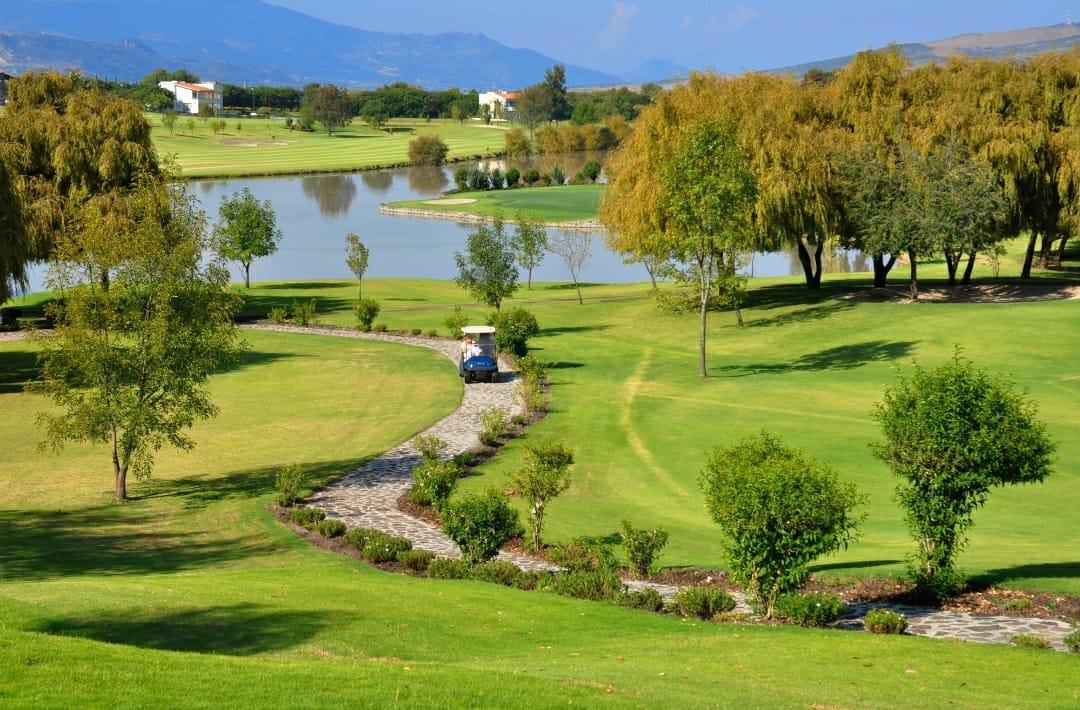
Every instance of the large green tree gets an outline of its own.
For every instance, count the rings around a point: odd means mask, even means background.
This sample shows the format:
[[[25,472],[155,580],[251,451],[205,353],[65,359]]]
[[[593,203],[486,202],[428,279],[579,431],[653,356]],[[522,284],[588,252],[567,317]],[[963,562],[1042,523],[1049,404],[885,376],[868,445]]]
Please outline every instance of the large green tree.
[[[478,301],[499,310],[503,300],[513,295],[518,286],[518,273],[515,264],[515,256],[500,213],[491,220],[480,223],[468,237],[465,251],[455,253],[455,262],[459,272],[455,280],[460,287],[465,289]]]
[[[224,259],[240,263],[243,269],[245,288],[250,288],[250,268],[254,259],[268,256],[276,252],[283,233],[276,226],[276,215],[270,200],[259,201],[247,187],[230,196],[223,197],[219,209],[219,219],[213,230],[213,245],[218,254]]]
[[[187,450],[195,445],[186,432],[195,421],[213,416],[217,410],[205,385],[210,375],[235,359],[241,349],[233,319],[240,301],[228,288],[228,274],[219,262],[205,260],[205,218],[181,186],[166,187],[158,180],[148,179],[119,201],[107,196],[93,197],[80,207],[75,224],[58,237],[51,277],[64,293],[64,299],[49,307],[57,325],[50,337],[40,336],[42,375],[28,387],[51,398],[58,408],[39,415],[45,434],[43,448],[60,449],[69,441],[101,442],[110,446],[116,499],[126,500],[129,472],[140,478],[151,474],[155,452],[167,444]]]
[[[329,136],[336,129],[347,124],[352,117],[351,106],[347,92],[343,89],[332,85],[323,85],[316,88],[305,108],[305,114],[309,116],[320,123]]]

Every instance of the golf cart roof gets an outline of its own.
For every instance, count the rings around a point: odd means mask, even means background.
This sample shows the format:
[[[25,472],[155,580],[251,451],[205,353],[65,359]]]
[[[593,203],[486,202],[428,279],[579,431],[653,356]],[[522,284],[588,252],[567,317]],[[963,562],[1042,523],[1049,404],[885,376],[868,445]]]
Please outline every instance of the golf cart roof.
[[[472,335],[493,334],[495,330],[494,326],[482,325],[477,325],[475,326],[466,326],[461,329],[464,334]]]

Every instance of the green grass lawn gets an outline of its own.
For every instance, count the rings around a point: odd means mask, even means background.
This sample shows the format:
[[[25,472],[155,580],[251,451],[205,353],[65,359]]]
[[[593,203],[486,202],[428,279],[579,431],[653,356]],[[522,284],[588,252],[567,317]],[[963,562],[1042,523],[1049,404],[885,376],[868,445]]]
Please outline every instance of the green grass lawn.
[[[436,200],[414,200],[389,203],[389,206],[441,212],[476,214],[488,216],[501,212],[506,219],[513,219],[518,210],[547,222],[568,222],[596,219],[603,186],[596,184],[582,185],[569,185],[455,193],[447,198]],[[474,201],[464,204],[456,203],[462,199]]]
[[[325,132],[288,131],[279,119],[228,119],[228,126],[224,134],[214,134],[202,120],[196,118],[194,131],[188,130],[186,117],[180,117],[172,134],[162,125],[158,115],[148,114],[154,143],[160,156],[173,155],[185,177],[225,177],[353,170],[408,164],[408,143],[418,135],[429,133],[440,135],[447,143],[451,160],[492,155],[504,148],[504,131],[481,123],[446,120],[427,121],[406,119],[392,121],[385,130],[373,130],[358,120],[328,137]]]
[[[1080,300],[1010,303],[879,303],[835,297],[868,282],[865,275],[828,276],[823,293],[809,297],[796,279],[755,279],[742,330],[728,312],[711,316],[709,351],[710,380],[702,382],[696,375],[696,316],[668,317],[658,312],[643,285],[594,285],[584,288],[586,303],[579,307],[567,284],[539,284],[506,305],[524,303],[536,313],[544,332],[532,342],[537,356],[552,362],[552,413],[462,485],[465,491],[502,483],[518,463],[522,444],[532,438],[559,437],[578,450],[574,486],[550,506],[548,535],[554,541],[616,532],[623,517],[638,525],[662,525],[672,533],[664,564],[720,566],[718,531],[706,514],[697,481],[708,448],[766,428],[826,460],[870,496],[861,540],[818,566],[818,571],[833,576],[890,576],[900,573],[912,545],[892,495],[896,481],[868,449],[879,434],[869,414],[900,366],[940,364],[960,345],[974,362],[1012,378],[1035,399],[1059,446],[1054,474],[1044,484],[996,490],[979,513],[961,567],[982,581],[1080,595],[1080,529],[1074,520],[1080,501],[1080,384],[1072,366],[1080,350]],[[380,319],[392,328],[440,328],[453,303],[461,304],[480,323],[487,312],[450,282],[366,279],[364,294],[381,301]],[[252,316],[295,298],[318,298],[328,322],[350,326],[354,282],[314,282],[299,284],[256,284],[248,298]],[[929,287],[943,270],[939,263],[922,267]],[[1006,257],[1001,273],[1014,272],[1017,254]],[[1070,272],[1043,272],[1037,276],[1056,279]]]
[[[240,366],[215,378],[211,385],[222,415],[196,428],[197,449],[190,453],[163,452],[153,479],[132,484],[133,502],[111,503],[108,458],[102,446],[77,446],[57,455],[37,453],[33,415],[48,405],[18,388],[34,371],[33,347],[27,342],[0,342],[0,609],[0,703],[6,707],[135,706],[370,706],[375,705],[548,707],[572,702],[592,706],[857,706],[1064,707],[1077,705],[1076,658],[1031,650],[841,632],[709,624],[472,582],[445,582],[385,574],[355,560],[312,547],[278,524],[267,510],[275,468],[299,461],[323,483],[426,426],[456,406],[461,390],[453,370],[435,353],[398,346],[318,336],[248,333],[252,349]],[[415,283],[372,286],[412,294],[443,292]],[[575,331],[547,335],[550,345]]]

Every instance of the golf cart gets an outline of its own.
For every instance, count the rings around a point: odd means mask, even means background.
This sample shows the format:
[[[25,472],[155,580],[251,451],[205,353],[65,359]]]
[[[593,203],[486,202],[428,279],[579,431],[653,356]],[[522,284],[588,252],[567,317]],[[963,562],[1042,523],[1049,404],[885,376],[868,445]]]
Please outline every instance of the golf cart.
[[[459,361],[459,375],[463,377],[465,384],[478,381],[497,382],[499,378],[498,364],[496,356],[496,347],[494,338],[495,328],[491,326],[467,326],[462,328],[463,338],[463,345]]]

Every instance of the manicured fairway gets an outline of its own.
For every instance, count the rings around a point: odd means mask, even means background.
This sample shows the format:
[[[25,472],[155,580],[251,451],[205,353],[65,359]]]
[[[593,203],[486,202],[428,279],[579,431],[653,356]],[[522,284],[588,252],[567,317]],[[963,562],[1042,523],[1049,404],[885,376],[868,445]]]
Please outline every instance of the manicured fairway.
[[[413,433],[455,406],[460,391],[453,370],[433,352],[329,337],[249,333],[253,348],[242,366],[216,378],[212,386],[223,415],[195,432],[200,447],[192,454],[163,453],[155,478],[131,486],[136,499],[122,506],[108,500],[108,466],[102,448],[76,447],[57,457],[33,452],[37,434],[31,419],[44,403],[19,391],[18,382],[33,373],[32,348],[26,342],[0,343],[0,441],[0,703],[6,707],[139,706],[484,706],[547,707],[564,704],[685,707],[807,706],[1016,707],[1070,706],[1079,702],[1075,658],[1045,652],[840,632],[693,623],[648,613],[471,582],[444,582],[387,575],[354,560],[313,548],[276,523],[266,510],[274,468],[288,462],[305,462],[323,482]]]
[[[869,414],[898,367],[940,364],[959,345],[971,360],[1014,379],[1036,400],[1059,446],[1055,473],[1044,484],[997,490],[977,516],[970,546],[961,556],[961,567],[985,581],[1080,595],[1080,530],[1075,513],[1080,507],[1080,382],[1072,365],[1080,351],[1080,300],[1015,303],[882,303],[836,297],[866,277],[830,277],[822,294],[811,298],[791,279],[755,280],[743,330],[728,312],[712,315],[709,345],[710,380],[703,382],[696,376],[696,323],[694,315],[671,318],[659,313],[642,285],[588,287],[581,307],[564,284],[544,284],[517,294],[536,314],[544,331],[533,343],[538,357],[555,363],[552,373],[553,413],[530,432],[529,437],[561,437],[577,449],[578,463],[571,492],[551,504],[548,527],[552,540],[614,533],[624,517],[639,525],[662,525],[672,533],[664,564],[721,566],[716,528],[706,515],[696,480],[708,448],[766,428],[829,462],[870,496],[862,538],[849,549],[824,562],[819,570],[839,576],[881,576],[899,573],[912,546],[892,495],[896,481],[868,449],[879,434]],[[441,328],[452,303],[470,304],[469,297],[449,282],[365,280],[365,294],[380,300],[385,311],[378,317],[392,328]],[[254,314],[295,298],[320,297],[329,321],[349,325],[353,285],[347,282],[256,287],[250,297]],[[521,442],[517,442],[463,484],[466,490],[502,483],[516,465]],[[465,305],[479,323],[487,309]],[[926,265],[927,277],[940,273],[941,265]],[[1015,267],[1012,255],[1001,268],[1004,274]]]
[[[216,177],[352,170],[408,164],[408,143],[419,134],[432,133],[440,135],[448,144],[450,160],[492,155],[504,148],[504,130],[475,122],[406,120],[394,121],[384,130],[374,130],[357,121],[327,137],[325,132],[288,131],[280,119],[228,119],[228,126],[223,134],[216,134],[198,118],[193,132],[187,128],[187,118],[181,117],[172,133],[161,125],[159,115],[148,115],[155,146],[160,156],[174,155],[184,177]]]
[[[463,213],[491,216],[500,211],[506,219],[513,219],[518,210],[547,222],[566,222],[596,219],[603,186],[594,184],[524,188],[505,190],[455,193],[448,198],[437,200],[417,200],[389,203],[389,206],[440,212]],[[470,200],[464,204],[461,200]]]

